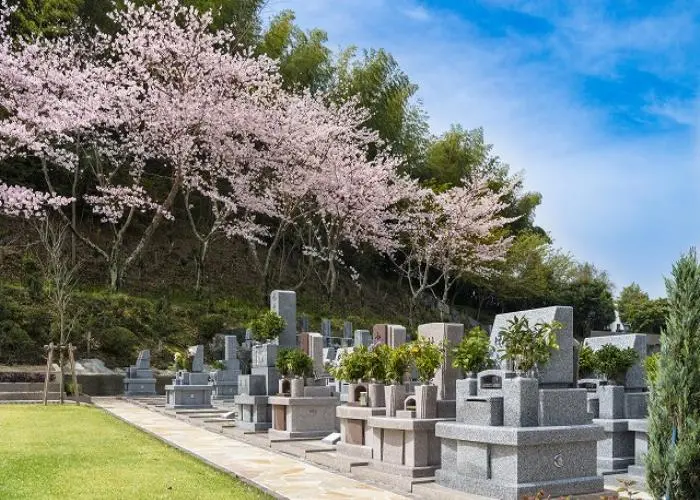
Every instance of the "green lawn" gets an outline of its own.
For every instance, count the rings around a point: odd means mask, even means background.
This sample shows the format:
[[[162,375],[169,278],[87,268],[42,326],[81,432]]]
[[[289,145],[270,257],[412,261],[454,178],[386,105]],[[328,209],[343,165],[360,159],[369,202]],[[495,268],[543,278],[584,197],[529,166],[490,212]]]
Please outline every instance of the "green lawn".
[[[230,476],[220,472],[95,408],[80,406],[0,405],[0,499],[25,499],[29,500],[52,499],[179,499],[194,500],[217,499],[262,499],[270,497]]]

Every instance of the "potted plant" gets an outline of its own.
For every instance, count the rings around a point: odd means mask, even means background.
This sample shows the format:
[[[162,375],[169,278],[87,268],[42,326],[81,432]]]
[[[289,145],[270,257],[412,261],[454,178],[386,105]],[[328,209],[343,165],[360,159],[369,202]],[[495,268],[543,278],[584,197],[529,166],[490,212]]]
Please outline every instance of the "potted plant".
[[[386,416],[392,417],[396,417],[396,411],[402,404],[406,394],[405,387],[403,384],[404,377],[410,366],[411,360],[408,350],[408,344],[404,344],[394,348],[387,347],[386,379],[389,384],[384,387],[385,396]]]
[[[514,316],[508,323],[506,328],[501,330],[498,337],[499,351],[504,360],[512,362],[513,366],[519,377],[527,376],[532,377],[536,368],[545,363],[550,359],[552,351],[559,348],[556,337],[557,332],[564,326],[560,323],[555,321],[550,323],[539,322],[531,327],[527,318]]]
[[[481,327],[477,326],[468,331],[456,347],[452,348],[453,359],[452,363],[453,367],[462,369],[468,378],[475,378],[477,372],[493,367],[493,361],[491,355],[493,350],[490,344],[490,340],[488,334]]]
[[[289,379],[291,372],[289,360],[292,349],[288,348],[283,348],[278,350],[275,366],[280,376],[278,393],[282,395],[287,395],[291,393],[291,387]]]
[[[416,340],[410,343],[409,351],[410,355],[413,359],[421,384],[415,387],[416,405],[416,418],[435,418],[437,413],[437,386],[430,384],[440,366],[444,362],[445,356],[445,347],[444,343],[435,343],[431,340],[424,337],[419,336]]]
[[[596,358],[595,353],[590,346],[584,345],[579,349],[578,362],[578,375],[579,379],[590,378],[596,371]]]
[[[632,347],[622,349],[612,344],[605,344],[595,352],[595,366],[598,373],[606,378],[609,385],[620,385],[624,384],[624,379],[627,372],[635,363],[638,359],[638,352]]]
[[[270,343],[279,337],[286,327],[286,322],[280,315],[271,310],[266,310],[248,324],[253,339],[256,343],[252,348],[252,362],[253,366],[272,366],[272,360],[276,360],[277,350],[278,346]]]
[[[304,389],[304,383],[305,377],[313,375],[313,359],[300,349],[292,349],[288,356],[288,361],[290,372],[296,377],[291,380],[291,397],[303,397]]]
[[[387,378],[387,365],[392,349],[385,344],[380,343],[373,346],[372,350],[368,353],[367,371],[364,378],[368,381],[368,401],[370,407],[385,407],[385,393],[384,388]]]
[[[360,402],[359,394],[356,395],[358,385],[367,385],[362,383],[369,371],[370,357],[370,353],[366,346],[362,345],[354,348],[350,351],[345,353],[341,358],[338,373],[342,376],[341,380],[348,382],[348,402],[352,404]]]
[[[279,337],[286,327],[286,321],[278,314],[270,309],[260,314],[247,325],[251,331],[252,339],[261,344],[267,343]]]

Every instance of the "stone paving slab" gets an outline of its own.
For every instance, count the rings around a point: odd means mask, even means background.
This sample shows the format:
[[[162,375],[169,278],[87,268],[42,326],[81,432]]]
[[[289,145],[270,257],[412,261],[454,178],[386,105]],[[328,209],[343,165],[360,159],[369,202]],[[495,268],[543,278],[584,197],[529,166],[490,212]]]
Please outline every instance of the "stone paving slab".
[[[318,499],[351,499],[402,500],[406,497],[369,485],[297,460],[220,435],[116,398],[93,398],[94,404],[121,419],[155,436],[173,446],[195,456],[217,468],[232,474],[279,498],[306,500],[311,498]]]

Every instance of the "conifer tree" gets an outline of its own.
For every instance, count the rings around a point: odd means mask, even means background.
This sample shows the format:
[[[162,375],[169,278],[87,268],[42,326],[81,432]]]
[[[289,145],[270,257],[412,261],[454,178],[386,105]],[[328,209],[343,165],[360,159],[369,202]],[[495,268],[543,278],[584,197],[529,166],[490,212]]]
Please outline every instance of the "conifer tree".
[[[668,498],[677,499],[696,498],[700,489],[700,268],[694,248],[684,256],[674,265],[671,278],[666,279],[669,310],[666,326],[661,338],[662,349],[660,354],[658,375],[651,389],[649,412],[649,449],[646,460],[648,485],[654,497],[659,498],[668,494]]]

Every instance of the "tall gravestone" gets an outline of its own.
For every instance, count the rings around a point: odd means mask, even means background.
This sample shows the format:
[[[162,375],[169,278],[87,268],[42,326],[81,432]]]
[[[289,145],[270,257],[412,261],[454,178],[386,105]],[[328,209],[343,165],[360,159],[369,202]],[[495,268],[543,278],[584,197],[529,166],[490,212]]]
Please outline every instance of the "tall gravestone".
[[[330,319],[325,319],[325,318],[321,320],[321,335],[323,336],[326,348],[331,346],[332,327]]]
[[[278,344],[283,347],[293,348],[297,346],[296,329],[296,293],[292,291],[273,290],[270,296],[270,309],[278,314],[285,320],[286,326],[279,338]]]
[[[501,330],[507,328],[509,321],[516,317],[519,318],[526,317],[532,327],[538,322],[547,323],[558,321],[564,326],[557,334],[558,349],[553,352],[549,361],[544,366],[539,367],[538,376],[541,387],[557,388],[574,386],[573,355],[573,308],[569,306],[552,306],[550,307],[500,314],[495,317],[491,333],[491,344],[497,346],[497,340]],[[500,361],[501,368],[506,369],[506,362]]]
[[[436,343],[446,341],[450,343],[446,350],[446,360],[437,371],[434,380],[434,384],[438,386],[438,399],[443,400],[455,400],[456,396],[456,380],[460,377],[461,373],[459,369],[452,366],[452,361],[451,346],[454,346],[460,342],[464,336],[464,325],[455,323],[431,323],[418,326],[418,335],[431,339]]]
[[[218,400],[227,399],[232,399],[237,394],[238,384],[238,377],[240,374],[240,362],[237,355],[238,349],[238,343],[235,335],[228,335],[224,337],[224,352],[223,369],[217,370],[210,372],[211,383],[212,387],[212,399]]]
[[[372,343],[372,336],[370,330],[355,330],[354,335],[354,340],[353,347],[363,345],[369,347]]]
[[[343,327],[343,347],[345,347],[349,346],[353,338],[353,336],[352,323],[348,321],[345,321]]]

